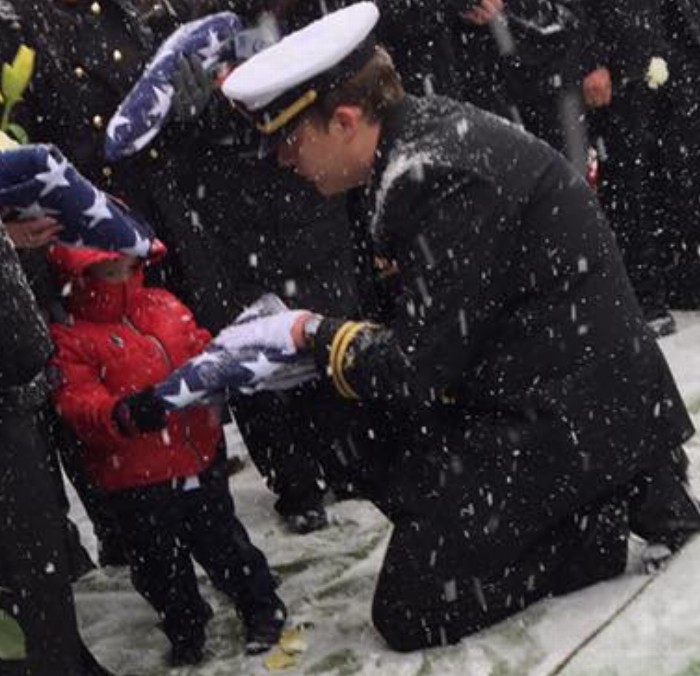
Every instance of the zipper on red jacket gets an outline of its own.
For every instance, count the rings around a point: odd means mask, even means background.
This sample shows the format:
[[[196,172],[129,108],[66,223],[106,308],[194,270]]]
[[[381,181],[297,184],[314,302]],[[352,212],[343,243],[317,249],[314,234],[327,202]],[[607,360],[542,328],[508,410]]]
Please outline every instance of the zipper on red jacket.
[[[133,331],[138,334],[145,337],[152,342],[156,346],[163,358],[168,368],[170,373],[175,370],[175,366],[167,351],[161,341],[155,335],[146,333],[140,330],[131,322],[127,316],[123,316],[122,320],[125,325]],[[207,467],[201,454],[197,449],[190,437],[190,430],[189,426],[185,421],[183,434],[185,443],[191,450],[195,457],[201,471]],[[184,419],[188,418],[190,414],[186,411],[180,411]]]

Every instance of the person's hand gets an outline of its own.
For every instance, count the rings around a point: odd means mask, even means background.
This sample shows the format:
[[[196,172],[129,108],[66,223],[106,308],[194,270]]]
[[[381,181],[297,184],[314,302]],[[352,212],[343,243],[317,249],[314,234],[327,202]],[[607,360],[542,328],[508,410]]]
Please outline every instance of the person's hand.
[[[493,21],[499,13],[503,10],[504,6],[503,0],[482,0],[475,6],[468,10],[461,12],[461,17],[470,23],[481,26],[486,25]]]
[[[584,77],[582,86],[583,88],[583,96],[585,104],[592,108],[598,108],[610,105],[612,97],[612,81],[610,71],[605,67],[599,67]]]
[[[60,223],[53,218],[49,217],[40,217],[34,219],[18,221],[10,221],[4,223],[8,235],[17,249],[32,249],[42,247],[54,241],[63,228]]]
[[[175,119],[180,122],[189,122],[199,117],[208,105],[217,86],[215,77],[205,69],[201,57],[195,54],[191,54],[182,57],[178,69],[174,75],[171,83],[174,89],[172,100],[172,113]]]
[[[308,321],[315,316],[310,312],[304,312],[294,322],[291,329],[291,333],[294,344],[297,350],[302,351],[310,347],[307,342],[304,330],[307,321]]]
[[[296,354],[299,349],[292,332],[295,323],[303,317],[308,317],[311,313],[305,310],[286,310],[267,316],[261,316],[242,322],[237,322],[222,330],[212,342],[233,354],[242,354],[248,352],[266,352],[277,353],[283,356]]]
[[[163,429],[167,423],[167,414],[164,402],[154,394],[153,388],[149,388],[142,391],[129,395],[118,400],[112,410],[112,418],[121,433],[127,436],[135,436],[139,434],[157,431]]]

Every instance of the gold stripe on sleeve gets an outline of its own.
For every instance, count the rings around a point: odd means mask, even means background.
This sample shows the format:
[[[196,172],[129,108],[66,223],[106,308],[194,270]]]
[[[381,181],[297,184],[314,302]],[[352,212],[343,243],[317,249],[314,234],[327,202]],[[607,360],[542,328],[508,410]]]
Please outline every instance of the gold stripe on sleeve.
[[[350,399],[359,399],[359,397],[349,384],[344,373],[344,364],[347,351],[350,345],[359,332],[370,325],[366,323],[352,322],[342,334],[338,341],[338,346],[335,358],[331,363],[333,379],[337,389],[343,397]]]
[[[345,392],[343,391],[342,386],[339,382],[337,376],[338,369],[337,364],[337,358],[341,341],[346,332],[350,330],[355,324],[355,322],[345,322],[336,332],[332,339],[328,365],[331,377],[336,388],[342,396],[346,396]]]

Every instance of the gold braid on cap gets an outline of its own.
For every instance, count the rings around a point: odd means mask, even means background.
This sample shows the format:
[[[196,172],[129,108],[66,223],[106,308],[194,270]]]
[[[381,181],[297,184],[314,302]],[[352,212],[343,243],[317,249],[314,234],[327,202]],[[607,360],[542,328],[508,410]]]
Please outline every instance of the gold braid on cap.
[[[333,382],[337,390],[344,398],[351,399],[360,399],[359,395],[354,391],[346,379],[344,371],[350,364],[348,349],[350,345],[359,332],[373,325],[363,322],[346,322],[340,328],[333,337],[330,353],[329,365]]]
[[[318,99],[318,92],[314,89],[310,89],[291,104],[285,108],[273,118],[263,123],[256,124],[258,130],[264,135],[271,135],[283,127],[292,119],[309,107]]]

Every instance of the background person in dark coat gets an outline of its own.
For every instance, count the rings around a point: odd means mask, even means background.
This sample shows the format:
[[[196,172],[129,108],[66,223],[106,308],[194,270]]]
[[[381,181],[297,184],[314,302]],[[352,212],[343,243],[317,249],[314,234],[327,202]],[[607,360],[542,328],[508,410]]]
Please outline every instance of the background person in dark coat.
[[[483,0],[472,9],[454,14],[450,25],[455,57],[454,70],[457,89],[439,92],[471,103],[522,124],[526,129],[561,151],[582,171],[586,161],[585,128],[575,56],[582,26],[582,12],[575,2],[563,0]]]
[[[183,22],[193,18],[196,3],[148,0],[101,0],[94,2],[67,0],[24,0],[20,2],[3,0],[13,7],[18,20],[1,22],[0,60],[11,62],[19,44],[23,42],[34,49],[37,55],[36,73],[30,90],[16,109],[15,120],[25,127],[32,142],[55,142],[85,176],[101,188],[126,201],[149,221],[169,248],[170,258],[164,273],[168,287],[197,312],[198,322],[208,326],[218,320],[222,311],[217,297],[205,290],[216,288],[216,247],[209,241],[207,229],[198,227],[186,194],[179,187],[173,165],[188,165],[186,159],[198,142],[196,121],[186,126],[177,125],[150,150],[118,165],[109,165],[103,156],[104,134],[107,123],[162,41]]]
[[[20,104],[14,108],[12,121],[21,124],[33,142],[55,142],[84,174],[100,187],[146,210],[161,233],[165,228],[162,219],[155,219],[153,209],[147,209],[151,199],[150,183],[158,172],[156,159],[147,156],[118,171],[105,163],[102,151],[104,126],[158,44],[156,35],[146,22],[140,23],[136,6],[128,0],[121,2],[110,0],[95,3],[58,0],[47,2],[2,0],[3,10],[0,14],[0,61],[11,63],[20,44],[25,44],[36,51],[36,67],[33,79]],[[59,448],[67,472],[80,494],[95,528],[100,559],[103,564],[125,564],[125,560],[114,522],[100,494],[80,469],[76,460],[80,452],[77,440],[53,414],[50,421],[50,445]],[[43,285],[47,290],[50,285],[45,260],[34,257],[31,261],[35,279],[48,281]],[[172,16],[165,16],[159,24],[166,35],[176,24]],[[47,291],[40,300],[43,310],[49,295]]]
[[[668,48],[664,53],[668,61],[669,81],[662,89],[659,104],[655,111],[655,127],[661,130],[657,146],[657,162],[663,181],[656,189],[654,199],[661,203],[659,225],[672,233],[672,265],[669,275],[669,301],[672,307],[696,309],[700,306],[700,234],[696,225],[700,222],[700,191],[697,186],[700,173],[700,88],[700,5],[690,0],[661,0],[661,12],[664,41]]]
[[[239,143],[201,147],[195,164],[200,167],[195,180],[206,187],[195,209],[219,243],[223,268],[216,291],[233,313],[242,305],[249,305],[266,291],[274,291],[291,307],[317,307],[332,315],[353,316],[357,311],[357,293],[352,272],[352,255],[347,216],[342,199],[327,199],[317,194],[301,179],[252,157],[243,156]],[[322,503],[325,490],[321,474],[314,457],[323,441],[319,438],[314,420],[327,414],[329,403],[312,385],[301,392],[263,395],[254,399],[238,398],[233,402],[234,414],[252,459],[279,498],[274,507],[293,531],[306,532],[326,525],[326,514]]]
[[[299,349],[312,347],[320,369],[344,398],[363,402],[350,406],[345,428],[336,427],[339,444],[347,435],[351,453],[321,459],[330,477],[346,477],[386,513],[395,525],[374,598],[373,621],[392,648],[407,650],[453,642],[549,594],[562,593],[620,573],[624,568],[630,527],[644,535],[662,536],[674,547],[700,526],[700,519],[672,460],[693,430],[663,358],[638,309],[610,231],[582,177],[550,147],[475,107],[439,98],[420,100],[405,96],[387,54],[378,49],[361,71],[344,65],[332,45],[343,45],[340,25],[353,24],[352,47],[362,39],[357,25],[373,16],[370,3],[361,3],[353,16],[335,24],[333,42],[306,36],[309,72],[318,75],[335,64],[336,86],[329,94],[317,77],[285,84],[285,73],[269,72],[272,102],[247,111],[259,119],[273,120],[313,86],[321,90],[317,102],[287,122],[285,141],[277,146],[277,159],[312,182],[323,195],[353,190],[358,236],[366,253],[360,275],[370,282],[376,324],[307,316],[291,330]],[[650,520],[649,489],[663,473],[672,491],[656,498],[661,508],[687,519],[673,527]],[[247,68],[244,63],[223,85],[226,94],[245,107]],[[273,46],[250,61],[261,69],[268,58],[277,64],[289,62]]]
[[[27,660],[0,663],[0,672],[10,675],[55,676],[61,674],[80,676],[101,676],[109,673],[97,664],[80,640],[73,603],[67,554],[64,515],[60,507],[52,465],[41,428],[47,395],[43,369],[51,350],[48,332],[21,268],[13,247],[0,222],[0,295],[5,328],[0,339],[0,445],[3,457],[0,475],[0,584],[11,596],[0,595],[0,602],[5,611],[15,616],[26,638]]]
[[[673,319],[668,313],[669,307],[695,308],[700,301],[697,289],[700,282],[699,238],[696,225],[700,221],[697,182],[700,171],[700,128],[694,111],[700,101],[696,85],[700,76],[700,25],[693,4],[675,0],[646,0],[641,3],[620,2],[612,4],[595,0],[588,0],[583,4],[587,18],[585,34],[587,45],[582,52],[583,88],[586,103],[593,111],[589,116],[594,136],[602,139],[605,151],[601,167],[600,199],[616,234],[631,281],[646,316],[661,335],[673,330]],[[650,78],[649,70],[652,59],[666,63],[668,81],[657,82]]]
[[[49,243],[55,240],[62,227],[52,217],[42,217],[32,220],[6,221],[4,225],[10,239],[16,248],[22,269],[44,319],[56,321],[66,313],[57,311],[60,305],[57,292],[46,263],[46,250]],[[60,507],[65,515],[68,558],[71,579],[74,581],[96,567],[88,553],[81,543],[78,528],[69,518],[70,504],[65,488],[59,457],[73,459],[77,441],[61,422],[51,404],[47,401],[41,412],[42,424],[39,428],[45,436],[43,443],[46,447],[56,485]],[[109,514],[100,512],[102,504],[94,486],[88,485],[76,489],[86,502],[86,509],[91,516],[100,540],[104,542],[109,539],[111,519]],[[73,466],[69,460],[63,464],[73,484],[87,479],[82,472],[72,472]],[[8,210],[8,217],[13,213]]]
[[[417,0],[377,0],[381,15],[377,33],[380,41],[392,55],[407,91],[417,95],[436,93],[472,103],[518,123],[566,154],[580,166],[584,161],[580,125],[583,121],[576,67],[576,48],[581,28],[582,13],[577,4],[564,0],[451,0],[444,2]]]
[[[357,313],[357,295],[352,270],[352,256],[347,215],[342,198],[328,199],[317,194],[305,181],[278,169],[272,161],[263,165],[257,157],[259,142],[241,118],[231,118],[229,103],[217,94],[211,108],[223,105],[230,122],[204,134],[190,151],[187,163],[174,167],[179,189],[191,197],[191,208],[215,245],[207,266],[219,266],[215,284],[206,290],[222,309],[208,328],[216,332],[231,322],[232,317],[268,290],[277,293],[291,307],[312,306],[334,315],[351,316]],[[315,420],[327,416],[328,402],[313,385],[299,392],[238,399],[231,406],[252,459],[278,497],[275,508],[291,530],[303,533],[326,525],[323,478],[314,458],[323,442],[319,437]],[[232,7],[254,26],[260,11],[273,12],[282,30],[304,25],[322,15],[324,3],[238,2]]]

